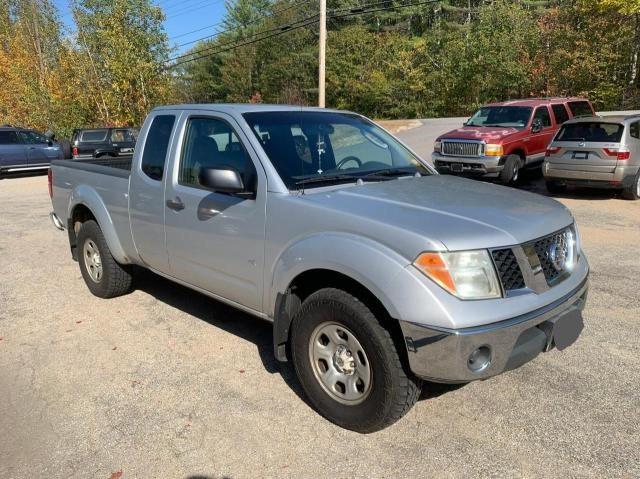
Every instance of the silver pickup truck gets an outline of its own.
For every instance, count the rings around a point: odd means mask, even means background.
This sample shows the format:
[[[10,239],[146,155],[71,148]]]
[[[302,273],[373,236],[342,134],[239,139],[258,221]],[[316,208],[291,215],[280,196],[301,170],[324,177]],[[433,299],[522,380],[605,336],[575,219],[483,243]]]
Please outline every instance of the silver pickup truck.
[[[273,323],[274,354],[280,361],[292,360],[305,394],[321,414],[338,425],[361,432],[378,431],[402,417],[418,399],[423,381],[464,382],[486,378],[521,366],[543,352],[568,347],[580,334],[590,272],[570,210],[552,199],[496,185],[440,175],[393,136],[360,115],[335,110],[259,105],[185,105],[155,108],[145,121],[132,160],[54,161],[49,177],[55,227],[67,230],[71,252],[90,291],[103,299],[125,294],[132,288],[132,265],[137,265]]]

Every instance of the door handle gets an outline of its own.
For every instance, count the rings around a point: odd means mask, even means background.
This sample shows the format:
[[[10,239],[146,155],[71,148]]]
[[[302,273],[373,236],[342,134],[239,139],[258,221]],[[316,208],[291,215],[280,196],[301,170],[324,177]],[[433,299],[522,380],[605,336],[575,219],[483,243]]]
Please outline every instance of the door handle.
[[[166,206],[171,209],[175,211],[180,211],[184,209],[185,207],[184,203],[183,203],[179,197],[177,197],[173,200],[167,200],[166,202]]]

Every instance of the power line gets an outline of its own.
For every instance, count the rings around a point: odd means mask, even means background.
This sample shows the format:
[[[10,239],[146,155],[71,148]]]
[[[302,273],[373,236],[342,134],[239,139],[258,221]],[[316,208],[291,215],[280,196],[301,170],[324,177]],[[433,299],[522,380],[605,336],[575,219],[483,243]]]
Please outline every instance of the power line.
[[[230,28],[213,33],[213,34],[198,38],[194,40],[177,45],[177,49],[178,48],[201,41],[207,39],[218,36],[224,33],[235,30],[239,28],[245,28],[248,26],[262,22],[265,19],[287,11],[299,6],[316,0],[304,0],[289,6],[282,9],[276,10],[268,14],[262,16],[250,22],[246,23],[240,27]],[[225,22],[219,22],[213,26],[222,24]]]
[[[173,68],[177,66],[228,51],[281,35],[289,32],[315,23],[316,14],[298,21],[254,34],[253,37],[270,32],[274,32],[269,35],[240,43],[202,55],[202,52],[228,45],[236,42],[228,42],[220,45],[216,45],[196,52],[179,56],[168,60],[169,61],[194,55],[200,55],[173,64],[168,66],[168,68]],[[327,15],[327,19],[336,19],[388,10],[393,10],[437,3],[441,0],[424,0],[424,1],[398,5],[392,5],[384,7],[374,8],[369,7],[389,2],[380,2],[347,9],[339,9],[333,11]]]
[[[289,30],[298,28],[297,23],[306,22],[310,20],[314,20],[318,17],[317,13],[294,22],[258,32],[251,35],[253,37],[264,34],[274,32],[279,32],[284,33]],[[213,45],[202,49],[201,50],[184,54],[168,59],[167,62],[195,55],[199,55],[203,52],[233,44],[239,40],[235,40],[217,45]],[[245,40],[243,38],[239,41]],[[272,38],[270,36],[266,38]]]
[[[284,34],[289,32],[315,23],[315,18],[319,15],[314,15],[313,18],[305,23],[289,28],[284,31],[276,32],[270,35],[257,39],[238,44],[231,47],[213,52],[208,54],[193,58],[181,61],[169,66],[168,68],[173,68],[177,66],[197,60],[217,54],[232,50],[238,48],[242,46],[248,45],[277,36]]]

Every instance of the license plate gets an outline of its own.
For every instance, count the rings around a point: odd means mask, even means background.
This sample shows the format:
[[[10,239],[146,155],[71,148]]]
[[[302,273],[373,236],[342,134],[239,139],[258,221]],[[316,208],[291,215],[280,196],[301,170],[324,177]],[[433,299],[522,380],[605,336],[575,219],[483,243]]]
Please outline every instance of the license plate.
[[[462,172],[463,170],[463,165],[458,163],[452,163],[451,166],[451,171],[456,172]]]
[[[122,148],[119,150],[123,153],[129,153],[133,152],[133,148]]]
[[[588,152],[574,152],[573,157],[575,159],[587,159],[589,154]]]
[[[563,350],[575,342],[584,328],[584,324],[581,311],[576,309],[573,309],[562,315],[555,323],[553,331],[553,337],[555,345],[558,350]]]

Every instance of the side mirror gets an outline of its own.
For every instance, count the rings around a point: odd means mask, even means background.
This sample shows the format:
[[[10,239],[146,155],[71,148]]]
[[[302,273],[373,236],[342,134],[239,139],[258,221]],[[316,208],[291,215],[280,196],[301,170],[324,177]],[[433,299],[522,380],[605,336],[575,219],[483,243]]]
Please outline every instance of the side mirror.
[[[47,145],[51,147],[52,146],[54,145],[54,141],[50,138],[48,139],[47,140]]]
[[[535,119],[533,122],[532,127],[531,129],[532,133],[536,133],[540,132],[543,128],[542,121],[539,119]]]
[[[230,168],[220,168],[210,167],[208,168],[201,168],[199,175],[200,184],[217,192],[226,193],[240,193],[244,191],[244,185],[241,177],[238,171]]]

